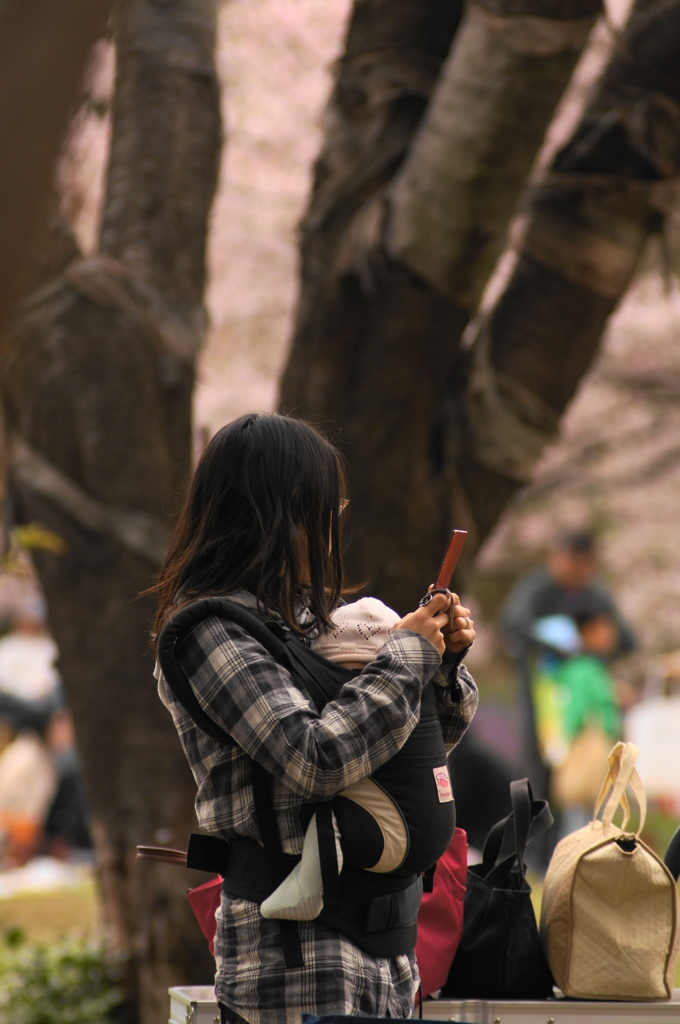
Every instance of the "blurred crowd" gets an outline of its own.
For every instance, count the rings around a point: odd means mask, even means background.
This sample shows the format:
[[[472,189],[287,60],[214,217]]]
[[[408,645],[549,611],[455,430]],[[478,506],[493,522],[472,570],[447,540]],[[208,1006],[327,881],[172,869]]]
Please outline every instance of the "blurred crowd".
[[[500,642],[515,668],[519,710],[519,753],[515,765],[480,741],[473,728],[452,756],[453,782],[460,825],[467,830],[472,846],[481,847],[489,826],[509,811],[508,785],[512,777],[529,776],[536,799],[548,797],[556,824],[530,854],[531,867],[543,872],[558,839],[589,822],[606,769],[607,754],[619,739],[630,740],[640,747],[638,766],[650,802],[676,823],[680,810],[680,652],[648,660],[646,678],[636,687],[618,672],[619,660],[637,650],[636,636],[600,576],[598,552],[594,537],[586,532],[572,532],[556,537],[543,565],[518,580],[507,595],[497,623]]]
[[[543,871],[556,840],[590,820],[609,751],[618,739],[632,740],[640,746],[639,769],[649,798],[673,818],[680,817],[680,651],[651,660],[645,687],[635,689],[617,673],[617,661],[636,650],[636,636],[600,577],[595,539],[586,533],[570,533],[556,538],[543,566],[518,580],[507,596],[497,623],[497,634],[514,667],[518,686],[519,753],[514,763],[484,740],[483,731],[472,726],[450,758],[458,822],[466,830],[471,847],[481,849],[489,827],[508,812],[510,779],[528,775],[536,798],[548,797],[556,823],[543,845],[531,852],[531,867]],[[0,615],[0,870],[23,865],[41,854],[72,861],[87,857],[91,848],[82,775],[71,718],[59,672],[57,648],[47,629],[41,594],[32,592],[13,602],[4,622]]]
[[[46,627],[44,604],[39,594],[28,594],[8,613],[0,640],[0,869],[22,867],[35,857],[46,855],[66,860],[81,859],[90,849],[83,781],[75,742],[73,726],[57,664],[57,648]]]

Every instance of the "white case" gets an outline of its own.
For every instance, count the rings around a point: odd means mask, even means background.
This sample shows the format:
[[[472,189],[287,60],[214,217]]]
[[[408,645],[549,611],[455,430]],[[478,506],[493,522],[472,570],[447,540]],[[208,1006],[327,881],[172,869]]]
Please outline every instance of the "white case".
[[[443,1022],[448,1021],[460,1024],[658,1024],[680,1024],[680,989],[675,989],[672,1000],[668,1002],[641,1003],[621,1002],[587,1002],[564,1000],[527,1002],[523,1001],[504,1001],[470,1000],[465,1001],[431,1000],[423,1002],[423,1020]],[[207,986],[170,988],[170,1015],[168,1024],[219,1024],[220,1016],[213,988]],[[413,1021],[419,1018],[417,1010]]]
[[[478,1000],[458,1001],[432,1000],[423,1002],[423,1020],[454,1021],[460,1024],[656,1024],[660,1022],[680,1024],[680,989],[675,989],[672,1001],[653,1003],[571,1001],[564,999],[549,1001],[494,1001]]]
[[[188,987],[169,988],[170,1006],[170,1013],[168,1024],[220,1024],[220,1015],[213,986],[188,986]]]

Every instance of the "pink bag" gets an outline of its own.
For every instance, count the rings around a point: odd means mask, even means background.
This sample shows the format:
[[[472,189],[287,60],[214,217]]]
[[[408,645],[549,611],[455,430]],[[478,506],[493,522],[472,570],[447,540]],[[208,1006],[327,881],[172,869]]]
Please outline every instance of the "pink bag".
[[[423,894],[418,920],[418,932],[416,946],[416,955],[421,978],[421,998],[425,998],[444,985],[461,938],[463,927],[463,902],[466,889],[467,867],[467,836],[464,830],[456,828],[449,847],[437,862],[432,892]]]
[[[188,890],[187,895],[191,907],[203,933],[208,942],[210,952],[214,957],[214,941],[216,930],[215,914],[220,904],[222,881],[222,876],[216,876],[207,882],[193,889]],[[178,865],[186,868],[187,858],[186,851],[172,848],[142,845],[137,845],[137,858]]]
[[[188,890],[187,895],[191,907],[205,937],[208,941],[210,953],[214,956],[214,942],[216,930],[215,914],[220,904],[222,884],[222,876],[217,876],[198,887]]]

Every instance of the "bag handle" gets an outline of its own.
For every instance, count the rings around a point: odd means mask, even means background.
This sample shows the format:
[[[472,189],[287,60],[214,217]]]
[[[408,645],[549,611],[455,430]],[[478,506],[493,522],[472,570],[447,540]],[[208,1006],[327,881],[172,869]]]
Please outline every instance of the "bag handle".
[[[510,784],[510,790],[515,837],[514,848],[521,874],[525,876],[525,854],[532,818],[532,795],[529,780],[513,780]],[[505,842],[501,846],[500,856],[504,853],[503,846],[509,841],[504,837]]]
[[[513,780],[510,785],[512,813],[499,821],[490,829],[484,844],[482,859],[482,874],[492,884],[500,883],[517,863],[523,878],[526,870],[524,857],[526,847],[552,825],[553,819],[547,800],[534,800],[530,782],[526,779]]]
[[[180,866],[186,867],[187,854],[185,850],[164,847],[144,845],[137,845],[136,850],[136,858],[174,864]]]
[[[602,830],[606,833],[612,825],[613,817],[620,806],[623,811],[623,818],[620,828],[624,831],[630,818],[630,808],[626,792],[629,784],[634,794],[639,808],[639,824],[635,834],[639,836],[646,820],[647,804],[646,794],[635,765],[639,754],[639,749],[635,744],[619,742],[612,749],[608,757],[608,770],[595,803],[593,823],[602,812]],[[610,789],[611,793],[606,797]]]

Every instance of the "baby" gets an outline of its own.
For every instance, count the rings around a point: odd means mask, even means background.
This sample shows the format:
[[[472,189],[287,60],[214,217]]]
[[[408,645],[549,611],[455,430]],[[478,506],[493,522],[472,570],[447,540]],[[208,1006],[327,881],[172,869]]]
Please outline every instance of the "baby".
[[[375,598],[366,597],[356,602],[338,607],[331,617],[335,628],[320,635],[312,644],[314,651],[328,660],[339,664],[348,669],[361,669],[377,657],[391,630],[401,618],[397,613]],[[261,914],[267,918],[309,920],[316,918],[323,908],[323,888],[315,814],[306,830],[300,862],[271,895],[261,904]],[[367,870],[384,873],[394,871],[402,864],[409,845],[408,826],[399,807],[383,788],[369,777],[344,789],[340,796],[358,805],[369,813],[382,834],[382,851],[378,859]],[[341,833],[333,813],[338,870],[342,869]],[[451,788],[447,773],[446,784]],[[447,772],[445,765],[441,770]]]

